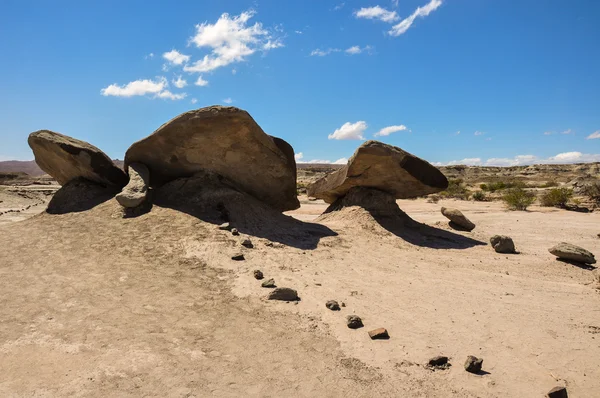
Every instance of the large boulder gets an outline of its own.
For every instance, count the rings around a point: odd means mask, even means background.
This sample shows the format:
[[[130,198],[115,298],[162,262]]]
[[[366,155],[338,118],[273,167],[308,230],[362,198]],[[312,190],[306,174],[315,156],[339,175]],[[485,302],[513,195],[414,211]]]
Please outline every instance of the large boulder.
[[[99,149],[88,143],[71,137],[47,130],[40,130],[29,135],[28,143],[33,151],[36,162],[40,168],[54,178],[59,184],[63,185],[78,178],[83,178],[107,186],[123,187],[127,184],[128,178],[124,171],[115,165],[109,157]]]
[[[549,249],[548,249],[550,253],[561,259],[574,262],[586,264],[595,264],[596,262],[594,254],[582,248],[575,245],[568,243],[562,242]]]
[[[148,169],[144,164],[138,163],[133,163],[128,166],[129,182],[116,197],[117,201],[124,207],[130,208],[134,208],[142,204],[146,199],[148,193],[149,173]]]
[[[471,231],[475,228],[475,224],[469,220],[466,216],[464,216],[462,212],[457,209],[452,208],[448,208],[442,207],[441,212],[444,216],[450,220],[450,224],[453,228],[462,230]]]
[[[126,167],[135,162],[144,163],[150,171],[150,185],[159,186],[178,178],[189,177],[200,171],[208,171],[216,173],[236,183],[238,187],[247,193],[281,211],[291,210],[300,207],[296,194],[296,167],[293,148],[284,140],[267,135],[246,111],[234,107],[212,106],[181,114],[163,125],[149,136],[133,144],[127,151],[125,158]]]
[[[367,141],[359,147],[344,167],[320,179],[307,187],[307,191],[309,196],[321,199],[328,203],[332,203],[344,195],[352,188],[358,186],[377,189],[392,194],[396,199],[411,198],[438,192],[447,188],[448,182],[445,176],[435,167],[429,163],[399,148],[376,141]]]

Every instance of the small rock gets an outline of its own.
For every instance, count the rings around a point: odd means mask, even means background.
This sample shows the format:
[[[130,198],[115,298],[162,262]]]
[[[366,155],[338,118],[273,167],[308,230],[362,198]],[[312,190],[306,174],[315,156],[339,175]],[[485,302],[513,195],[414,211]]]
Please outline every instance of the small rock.
[[[245,260],[245,258],[243,254],[241,253],[237,253],[231,257],[232,260],[237,261],[241,261]]]
[[[242,240],[241,245],[247,248],[252,248],[254,247],[250,239],[247,238]]]
[[[270,300],[291,301],[295,301],[299,300],[299,298],[296,290],[289,288],[283,287],[281,288],[277,288],[270,292],[267,298]]]
[[[428,365],[429,367],[440,368],[445,368],[449,366],[448,361],[448,357],[444,356],[437,356],[432,358],[428,361]]]
[[[475,227],[475,224],[462,214],[458,209],[448,208],[442,207],[441,212],[444,216],[450,220],[450,224],[453,228],[458,229],[463,229],[468,231],[472,231]]]
[[[494,235],[490,240],[491,245],[497,253],[515,253],[515,246],[513,241],[510,237],[501,235]]]
[[[255,270],[254,269],[253,274],[255,278],[255,279],[260,280],[264,278],[263,272],[259,270]]]
[[[368,332],[369,336],[372,340],[379,339],[389,339],[390,337],[386,329],[384,328],[378,328]]]
[[[475,373],[476,374],[480,372],[482,368],[483,359],[472,356],[468,356],[464,366],[466,371],[471,373]]]
[[[237,228],[232,228],[231,231],[232,235],[237,236],[239,235],[239,232]]]
[[[230,223],[228,222],[226,222],[222,224],[217,227],[221,230],[230,230],[231,228]]]
[[[356,329],[360,328],[364,326],[362,320],[359,316],[355,315],[351,315],[347,316],[347,326],[352,329]]]
[[[566,387],[558,386],[556,387],[555,387],[547,393],[548,398],[568,398]]]
[[[345,302],[342,302],[341,305],[341,307],[346,307],[346,306]]]
[[[275,288],[276,286],[274,279],[269,279],[262,282],[261,286],[265,288]]]
[[[595,256],[590,252],[582,248],[575,245],[568,243],[562,242],[547,250],[552,254],[559,258],[564,260],[587,264],[592,264],[596,263]]]
[[[330,300],[326,302],[326,307],[331,310],[334,311],[339,311],[340,309],[340,307],[337,301],[333,300]]]

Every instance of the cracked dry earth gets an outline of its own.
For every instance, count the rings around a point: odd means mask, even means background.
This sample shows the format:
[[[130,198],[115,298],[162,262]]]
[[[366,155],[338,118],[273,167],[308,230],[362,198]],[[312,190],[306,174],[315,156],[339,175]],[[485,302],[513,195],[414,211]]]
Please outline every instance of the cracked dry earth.
[[[384,396],[427,397],[467,397],[542,396],[555,385],[567,385],[570,396],[595,397],[600,389],[600,327],[600,296],[592,283],[591,271],[555,261],[545,249],[564,239],[600,254],[597,237],[600,215],[560,211],[504,212],[498,204],[451,203],[429,204],[424,201],[398,201],[411,218],[431,226],[425,235],[391,233],[356,211],[347,218],[323,222],[338,235],[321,238],[315,250],[251,236],[255,249],[240,248],[238,237],[184,213],[155,205],[151,212],[135,218],[122,218],[120,207],[113,198],[85,212],[60,215],[40,214],[27,220],[0,226],[0,397],[114,396],[153,397],[237,397],[242,396],[361,397]],[[264,300],[268,290],[252,277],[256,268],[281,286],[297,289],[302,300],[298,304]],[[478,226],[473,233],[451,232],[439,211],[440,205],[460,207]],[[496,232],[511,235],[522,254],[511,256],[495,254],[486,241]],[[306,202],[292,215],[309,223],[326,208],[321,202]],[[448,355],[453,366],[448,370],[431,372],[422,365],[435,355]],[[468,354],[483,357],[485,374],[471,375],[461,367]],[[392,337],[386,341],[370,341],[366,331],[384,326]],[[348,314],[360,314],[366,327],[350,331],[344,323]],[[325,308],[325,301],[333,299],[346,303],[338,313]],[[232,262],[231,254],[243,250],[247,261]]]

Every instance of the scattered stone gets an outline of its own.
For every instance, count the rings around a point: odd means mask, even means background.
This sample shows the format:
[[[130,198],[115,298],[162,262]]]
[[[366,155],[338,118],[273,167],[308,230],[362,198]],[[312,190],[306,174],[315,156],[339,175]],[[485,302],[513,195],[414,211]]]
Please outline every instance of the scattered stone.
[[[254,247],[250,239],[246,238],[242,240],[241,245],[247,248],[252,248]]]
[[[133,163],[128,166],[129,182],[116,197],[117,200],[121,206],[129,208],[134,208],[142,204],[146,200],[150,176],[148,169],[144,164],[138,163]]]
[[[356,329],[361,328],[364,326],[362,320],[359,316],[355,315],[348,315],[347,318],[347,326],[352,329]]]
[[[298,295],[296,290],[289,288],[281,287],[283,288],[276,288],[271,292],[269,294],[267,298],[270,300],[291,301],[298,301],[299,299]]]
[[[390,337],[387,330],[384,328],[378,328],[368,332],[369,336],[372,340],[379,339],[389,339]]]
[[[232,235],[237,236],[239,236],[239,232],[237,228],[232,228],[231,231]]]
[[[596,262],[594,254],[582,248],[575,245],[568,243],[562,242],[551,248],[547,250],[551,253],[560,259],[586,264],[595,264]]]
[[[475,357],[476,356],[468,356],[464,366],[466,371],[472,373],[477,374],[482,371],[482,367],[483,359]]]
[[[88,143],[71,137],[47,130],[40,130],[29,135],[28,143],[33,151],[36,162],[40,168],[54,178],[59,184],[64,185],[73,180],[81,178],[107,186],[123,187],[128,183],[128,178],[124,171],[115,165],[106,154],[96,147]]]
[[[566,387],[558,386],[556,387],[555,387],[547,393],[548,398],[568,398],[567,390]]]
[[[444,216],[450,220],[450,224],[453,228],[457,229],[461,229],[471,231],[475,228],[475,224],[473,223],[467,218],[457,209],[441,207],[441,212]]]
[[[321,199],[330,204],[346,194],[351,188],[360,186],[383,191],[388,193],[399,199],[416,197],[438,192],[447,188],[448,182],[446,178],[436,167],[421,159],[399,148],[376,141],[369,140],[360,146],[345,166],[307,186],[307,196]]]
[[[448,357],[446,356],[435,356],[428,361],[428,367],[434,369],[446,369],[450,367],[451,366],[448,362]]]
[[[346,306],[345,302],[342,302],[341,305],[341,307],[346,307]]]
[[[139,161],[149,167],[152,186],[159,186],[178,178],[189,177],[202,170],[216,173],[235,183],[241,190],[280,211],[297,209],[300,205],[296,193],[296,166],[293,148],[282,139],[267,135],[246,111],[234,107],[211,106],[189,111],[174,118],[161,126],[149,136],[133,144],[127,151],[125,157],[125,166]]]
[[[242,253],[237,253],[230,258],[235,261],[242,261],[246,259]]]
[[[326,302],[326,307],[331,310],[334,311],[338,311],[340,310],[340,306],[337,301],[333,300],[330,300]]]
[[[513,240],[510,237],[501,235],[494,235],[490,240],[491,245],[497,253],[514,253],[516,252]]]
[[[218,226],[219,230],[230,230],[231,228],[230,223],[228,222],[224,222],[226,223],[223,223]]]
[[[259,270],[254,270],[253,272],[254,278],[258,280],[262,280],[264,277],[263,272]]]
[[[276,286],[274,279],[271,278],[271,279],[266,280],[262,282],[261,286],[265,288],[275,288]]]

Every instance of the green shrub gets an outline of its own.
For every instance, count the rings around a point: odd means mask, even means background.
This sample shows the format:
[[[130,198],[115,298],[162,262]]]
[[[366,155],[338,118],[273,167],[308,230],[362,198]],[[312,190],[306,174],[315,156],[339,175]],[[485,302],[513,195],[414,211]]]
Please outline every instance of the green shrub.
[[[583,194],[588,197],[588,199],[595,203],[595,204],[600,205],[600,182],[596,182],[588,184],[583,188]]]
[[[502,198],[509,210],[526,210],[528,206],[534,203],[536,198],[534,193],[527,191],[520,187],[511,188],[506,191]]]
[[[573,190],[568,188],[553,188],[543,193],[540,199],[541,206],[565,208],[567,204],[573,195]]]
[[[472,196],[473,200],[478,201],[485,201],[487,198],[484,192],[480,190],[473,193]]]
[[[450,179],[449,181],[448,188],[444,191],[440,192],[440,196],[450,198],[454,198],[459,199],[466,200],[470,197],[470,192],[464,185],[462,179]]]
[[[480,189],[483,191],[487,191],[489,189],[487,184],[483,183],[481,184],[480,185]]]
[[[483,191],[487,191],[493,193],[501,190],[513,188],[525,188],[526,185],[523,181],[502,181],[490,182],[486,184],[481,184],[480,187]]]

